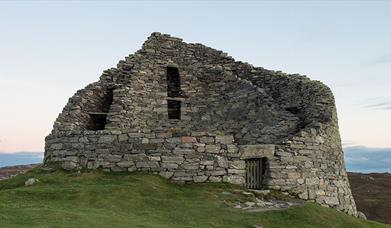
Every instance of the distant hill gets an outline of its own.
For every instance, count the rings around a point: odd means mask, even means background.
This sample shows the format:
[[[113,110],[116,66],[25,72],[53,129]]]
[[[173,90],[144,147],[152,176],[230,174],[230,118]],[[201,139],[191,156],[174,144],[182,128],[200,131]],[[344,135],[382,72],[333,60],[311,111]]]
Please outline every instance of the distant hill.
[[[15,176],[19,174],[24,173],[42,164],[38,163],[38,164],[20,165],[14,166],[0,167],[0,180],[8,179],[9,178]]]
[[[358,210],[364,213],[367,217],[369,219],[391,224],[391,173],[372,173],[368,174],[354,173],[348,173],[352,191],[354,197],[357,205]]]

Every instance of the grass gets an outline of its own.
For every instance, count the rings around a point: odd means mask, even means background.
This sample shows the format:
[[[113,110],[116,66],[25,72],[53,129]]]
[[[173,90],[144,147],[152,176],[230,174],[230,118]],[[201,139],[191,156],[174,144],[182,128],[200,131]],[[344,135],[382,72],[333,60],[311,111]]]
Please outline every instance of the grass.
[[[0,227],[253,227],[258,224],[267,227],[387,227],[391,226],[370,221],[354,218],[338,211],[309,203],[304,206],[287,210],[260,213],[256,212],[251,213],[232,208],[232,202],[240,200],[245,201],[245,196],[240,193],[243,189],[237,186],[226,184],[178,184],[172,183],[158,176],[141,173],[125,174],[113,174],[97,172],[84,173],[48,172],[37,168],[27,173],[8,180],[0,181]],[[36,178],[40,181],[32,186],[25,187],[24,182],[30,177]],[[229,191],[233,194],[221,194],[225,191]]]

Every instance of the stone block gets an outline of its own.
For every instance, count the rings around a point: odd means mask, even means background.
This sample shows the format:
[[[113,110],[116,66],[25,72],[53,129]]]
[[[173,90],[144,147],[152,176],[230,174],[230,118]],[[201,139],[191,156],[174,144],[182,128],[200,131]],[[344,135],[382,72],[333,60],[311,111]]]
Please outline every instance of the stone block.
[[[177,169],[179,165],[175,163],[161,163],[162,168],[169,169]]]
[[[117,165],[119,167],[123,168],[127,168],[133,166],[134,166],[134,162],[130,161],[120,161],[122,162],[118,162]]]
[[[175,148],[173,151],[174,154],[182,154],[180,155],[184,154],[182,155],[189,154],[193,154],[196,152],[192,149],[182,148]]]
[[[216,176],[210,176],[208,180],[210,182],[222,182],[222,177]]]
[[[237,153],[239,150],[239,148],[235,145],[227,145],[227,149],[228,153]]]
[[[156,150],[157,148],[157,144],[153,143],[135,143],[137,144],[133,144],[133,149],[138,150]]]
[[[240,169],[238,170],[243,169],[244,171],[245,167],[245,161],[243,160],[235,160],[233,161],[229,161],[229,168],[232,169]]]
[[[232,135],[228,135],[220,136],[222,135],[217,135],[215,138],[216,143],[225,144],[232,144],[234,141],[234,137]]]
[[[215,143],[215,141],[214,137],[213,137],[204,136],[200,138],[200,142],[203,143],[207,144],[211,144]]]
[[[118,141],[121,142],[128,141],[129,138],[127,134],[122,134],[118,136]]]
[[[245,174],[245,170],[243,169],[228,169],[228,174],[243,174],[244,175]]]
[[[183,156],[162,156],[162,162],[165,163],[175,163],[179,164],[183,163],[184,159],[185,160]]]
[[[181,168],[187,170],[195,170],[199,169],[199,164],[197,163],[183,163],[182,165],[181,163]]]
[[[181,142],[184,143],[196,143],[197,141],[195,137],[187,136],[182,136],[181,138]]]
[[[212,153],[216,154],[220,153],[220,149],[221,149],[219,145],[206,145],[206,146],[205,148],[207,153]]]
[[[204,165],[212,165],[213,166],[214,165],[214,161],[212,160],[203,160],[199,162],[201,163],[199,164]]]
[[[174,173],[173,172],[169,172],[163,171],[158,174],[163,177],[168,179],[172,177]]]
[[[227,174],[226,170],[212,170],[214,171],[210,171],[210,175],[213,176],[219,176],[226,175]]]
[[[172,138],[168,138],[167,137],[166,142],[176,144],[180,144],[181,142],[181,138],[179,137],[170,137]]]
[[[326,204],[331,206],[335,206],[339,204],[339,201],[337,197],[324,197],[325,202]]]
[[[114,166],[110,168],[112,170],[110,171],[117,172],[123,172],[127,171],[127,168],[124,167]]]
[[[149,161],[139,161],[141,162],[136,162],[136,167],[139,168],[150,168],[152,169],[159,168],[159,163],[157,162],[151,161],[147,162]]]
[[[197,183],[204,182],[206,182],[208,178],[208,176],[207,176],[201,175],[203,176],[195,176],[193,177],[193,181]]]
[[[115,135],[103,135],[99,138],[98,142],[104,144],[109,144],[114,142],[117,138],[117,136]]]
[[[61,163],[61,167],[65,170],[73,170],[77,168],[77,163],[76,163],[72,161],[65,161]]]
[[[241,186],[245,185],[245,178],[243,176],[235,175],[229,175],[227,176],[223,176],[223,182],[227,182],[232,184],[243,185]]]
[[[150,156],[148,157],[150,161],[161,161],[161,157],[159,156]]]
[[[226,157],[218,156],[217,159],[217,163],[219,167],[224,168],[228,168],[228,161]]]
[[[241,155],[241,159],[261,158],[264,157],[273,157],[275,153],[275,145],[271,144],[259,144],[255,145],[243,145],[239,147],[239,148]]]

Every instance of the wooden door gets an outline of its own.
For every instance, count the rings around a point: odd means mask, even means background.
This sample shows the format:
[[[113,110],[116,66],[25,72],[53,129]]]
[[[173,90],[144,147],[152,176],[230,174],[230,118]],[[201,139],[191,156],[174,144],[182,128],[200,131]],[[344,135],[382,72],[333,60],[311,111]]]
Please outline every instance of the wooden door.
[[[264,167],[262,167],[266,164],[263,164],[262,159],[249,159],[247,160],[246,161],[246,187],[250,189],[261,189],[262,187]]]

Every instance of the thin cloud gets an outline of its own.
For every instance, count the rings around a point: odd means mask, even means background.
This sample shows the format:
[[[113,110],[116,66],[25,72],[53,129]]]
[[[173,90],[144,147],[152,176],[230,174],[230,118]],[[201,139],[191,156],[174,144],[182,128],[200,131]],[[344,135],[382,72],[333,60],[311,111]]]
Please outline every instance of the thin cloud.
[[[363,64],[365,66],[374,66],[378,65],[387,64],[391,63],[391,53],[390,53],[374,58]]]
[[[369,109],[384,110],[391,110],[391,101],[387,101],[383,102],[379,102],[365,105],[364,107]]]

